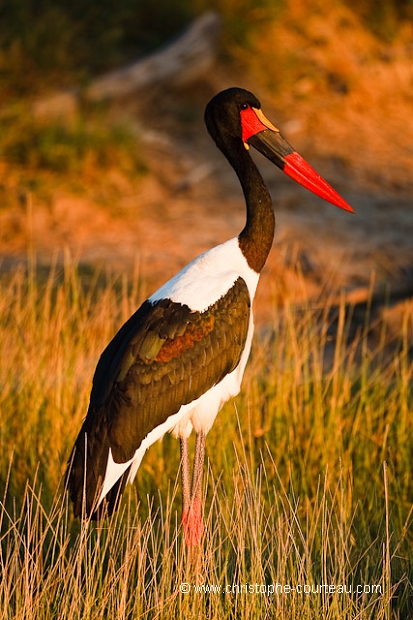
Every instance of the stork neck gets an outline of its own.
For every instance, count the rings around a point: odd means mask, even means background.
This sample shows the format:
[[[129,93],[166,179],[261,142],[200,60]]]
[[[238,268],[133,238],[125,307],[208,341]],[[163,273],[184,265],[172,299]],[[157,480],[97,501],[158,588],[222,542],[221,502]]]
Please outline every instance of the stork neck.
[[[258,273],[262,270],[272,246],[275,229],[275,220],[273,204],[269,192],[259,171],[249,154],[246,150],[238,159],[234,167],[242,186],[246,202],[247,215],[246,224],[239,236],[239,246],[250,267]]]

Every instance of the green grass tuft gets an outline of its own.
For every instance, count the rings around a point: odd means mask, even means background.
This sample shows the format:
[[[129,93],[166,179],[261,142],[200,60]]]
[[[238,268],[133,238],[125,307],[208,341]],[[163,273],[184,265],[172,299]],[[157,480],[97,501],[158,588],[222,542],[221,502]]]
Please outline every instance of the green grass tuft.
[[[45,121],[37,120],[26,110],[17,108],[3,118],[3,128],[0,140],[0,159],[18,170],[25,169],[32,173],[45,171],[58,174],[62,177],[87,174],[89,170],[99,170],[100,174],[105,170],[115,167],[122,172],[132,176],[142,173],[146,168],[140,155],[138,141],[132,130],[125,125],[111,122],[103,112],[95,110],[93,114],[80,114],[73,122],[65,122],[58,119]]]

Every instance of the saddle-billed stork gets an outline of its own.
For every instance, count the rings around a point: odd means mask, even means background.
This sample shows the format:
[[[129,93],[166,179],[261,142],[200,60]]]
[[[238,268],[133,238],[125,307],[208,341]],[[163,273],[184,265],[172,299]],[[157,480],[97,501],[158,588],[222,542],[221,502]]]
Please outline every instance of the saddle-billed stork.
[[[117,333],[101,355],[94,375],[88,411],[72,452],[67,471],[67,483],[76,516],[99,517],[101,512],[111,514],[116,507],[126,483],[133,481],[146,449],[170,430],[180,439],[183,504],[182,522],[187,545],[199,545],[203,531],[202,508],[202,476],[206,436],[223,404],[238,393],[250,350],[253,333],[252,303],[260,275],[272,245],[275,226],[273,206],[269,192],[249,152],[251,145],[299,183],[324,199],[341,208],[353,212],[351,206],[290,146],[277,129],[262,113],[260,103],[252,93],[239,88],[231,88],[217,94],[206,107],[205,120],[208,131],[237,174],[245,196],[247,213],[245,226],[238,236],[200,255],[146,300]],[[187,441],[193,428],[196,434],[195,454],[191,481]]]

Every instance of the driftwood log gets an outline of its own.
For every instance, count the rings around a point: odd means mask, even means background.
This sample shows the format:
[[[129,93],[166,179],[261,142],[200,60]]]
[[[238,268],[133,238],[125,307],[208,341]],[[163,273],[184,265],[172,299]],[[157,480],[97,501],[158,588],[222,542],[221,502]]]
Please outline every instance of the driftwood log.
[[[33,102],[32,112],[36,117],[65,116],[76,111],[81,100],[94,102],[120,99],[143,91],[147,92],[161,85],[172,85],[179,86],[186,85],[198,78],[210,68],[215,58],[220,27],[220,18],[215,12],[208,12],[193,21],[185,31],[176,39],[158,51],[128,66],[108,73],[92,81],[88,87],[82,89],[76,88],[58,93]]]

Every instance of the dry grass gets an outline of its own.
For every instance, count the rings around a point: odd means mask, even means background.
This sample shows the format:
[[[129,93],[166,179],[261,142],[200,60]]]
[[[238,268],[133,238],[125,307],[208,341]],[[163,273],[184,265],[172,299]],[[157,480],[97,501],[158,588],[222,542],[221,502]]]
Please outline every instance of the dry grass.
[[[257,334],[242,394],[224,408],[207,440],[206,519],[207,525],[201,560],[189,565],[180,530],[179,451],[177,441],[168,435],[150,449],[140,469],[137,485],[131,487],[116,517],[100,525],[74,522],[61,483],[65,462],[87,406],[91,378],[98,355],[119,325],[145,295],[138,272],[131,281],[77,266],[68,256],[63,264],[42,271],[31,258],[28,268],[2,278],[0,300],[0,410],[0,496],[1,554],[0,615],[6,619],[95,618],[274,618],[383,619],[412,617],[411,557],[412,368],[407,337],[402,337],[390,356],[385,346],[386,326],[374,348],[368,341],[368,321],[352,340],[344,301],[333,329],[328,299],[322,310],[296,308],[287,297],[268,332]],[[327,592],[327,586],[346,587],[347,593]],[[300,592],[297,586],[318,588],[318,593]],[[179,590],[182,583],[189,584],[189,594]],[[405,326],[413,319],[406,315]]]

